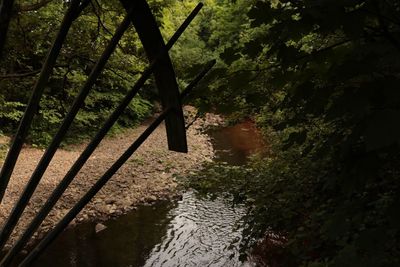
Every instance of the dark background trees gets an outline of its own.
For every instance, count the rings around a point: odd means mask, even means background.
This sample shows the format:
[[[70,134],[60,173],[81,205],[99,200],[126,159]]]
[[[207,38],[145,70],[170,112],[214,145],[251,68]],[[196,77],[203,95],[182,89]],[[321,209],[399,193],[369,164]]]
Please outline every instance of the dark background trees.
[[[398,1],[302,1],[237,1],[227,5],[232,17],[227,19],[228,23],[240,23],[235,34],[221,34],[225,44],[220,57],[226,65],[223,79],[215,83],[211,90],[216,102],[228,104],[222,109],[234,111],[238,108],[256,115],[259,125],[263,126],[268,138],[274,145],[272,157],[254,162],[252,174],[238,172],[235,178],[225,170],[218,172],[228,179],[232,179],[236,185],[233,191],[238,199],[247,198],[248,203],[254,207],[250,212],[247,228],[248,245],[261,238],[268,240],[268,233],[278,233],[286,237],[286,242],[276,253],[283,253],[285,261],[282,266],[395,266],[399,264],[399,147],[400,129],[398,124],[400,117],[399,108],[400,100],[399,75],[400,7]],[[201,188],[212,172],[201,176],[193,184]],[[269,253],[270,248],[262,251],[264,260],[274,258]],[[210,181],[226,189],[220,179]]]

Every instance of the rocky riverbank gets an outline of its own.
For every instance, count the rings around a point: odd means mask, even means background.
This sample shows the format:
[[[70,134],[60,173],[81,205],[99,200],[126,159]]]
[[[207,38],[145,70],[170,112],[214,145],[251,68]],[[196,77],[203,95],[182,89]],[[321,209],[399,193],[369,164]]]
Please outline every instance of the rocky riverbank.
[[[223,120],[216,115],[208,114],[205,118],[196,120],[187,131],[189,153],[185,154],[168,151],[164,124],[160,126],[96,196],[79,215],[70,226],[85,221],[102,221],[131,211],[139,204],[152,202],[177,196],[177,185],[174,176],[181,175],[200,167],[203,162],[212,160],[214,153],[209,138],[203,131],[207,126],[220,124]],[[91,157],[50,214],[36,234],[36,238],[50,229],[77,201],[125,150],[146,127],[145,124],[137,128],[128,130],[123,133],[113,137],[106,138]],[[36,213],[58,183],[64,176],[85,147],[85,144],[67,147],[58,151],[43,178],[23,216],[12,236],[12,240],[19,236],[29,221]],[[36,148],[26,147],[21,153],[0,210],[0,224],[3,223],[23,189],[44,151]],[[185,112],[190,122],[195,110],[190,107],[186,107]],[[5,142],[4,138],[0,141]]]

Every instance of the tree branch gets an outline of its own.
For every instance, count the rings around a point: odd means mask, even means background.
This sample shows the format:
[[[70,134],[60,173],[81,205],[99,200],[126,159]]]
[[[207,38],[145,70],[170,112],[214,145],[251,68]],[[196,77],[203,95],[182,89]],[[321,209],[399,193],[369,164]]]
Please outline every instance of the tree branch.
[[[12,74],[0,75],[0,80],[5,79],[21,78],[26,77],[33,76],[37,74],[42,70],[40,68],[39,70],[35,70],[30,72],[22,73],[16,73]]]
[[[98,23],[103,29],[103,30],[111,36],[113,36],[113,33],[107,28],[103,22],[99,13],[97,12],[95,4],[91,1],[91,5],[93,10],[94,15],[97,17]],[[117,45],[121,50],[122,51],[126,54],[126,52],[124,48],[118,43]],[[101,7],[100,3],[96,0],[94,0],[97,5],[98,8],[101,9]]]
[[[19,12],[26,12],[38,10],[43,7],[44,7],[54,0],[43,0],[41,1],[34,4],[21,5],[17,5],[16,7],[16,11]]]

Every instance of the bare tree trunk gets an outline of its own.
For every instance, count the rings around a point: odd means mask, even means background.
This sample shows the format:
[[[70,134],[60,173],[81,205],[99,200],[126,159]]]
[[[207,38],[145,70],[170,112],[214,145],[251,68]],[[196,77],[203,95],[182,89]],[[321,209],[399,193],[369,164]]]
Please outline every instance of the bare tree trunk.
[[[6,38],[8,30],[9,23],[12,16],[14,0],[1,0],[0,5],[0,61],[2,58],[2,53],[6,42]]]

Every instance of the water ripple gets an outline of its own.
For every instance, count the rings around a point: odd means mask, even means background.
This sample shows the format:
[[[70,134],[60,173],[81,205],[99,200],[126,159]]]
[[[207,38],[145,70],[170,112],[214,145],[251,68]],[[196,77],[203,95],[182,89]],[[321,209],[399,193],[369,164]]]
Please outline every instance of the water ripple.
[[[216,267],[225,266],[244,266],[239,260],[238,246],[241,239],[241,229],[237,228],[236,226],[244,213],[243,207],[232,207],[226,203],[226,200],[222,199],[209,200],[197,198],[193,192],[186,192],[177,207],[171,210],[168,215],[172,219],[168,230],[161,243],[152,250],[144,266],[148,267],[153,266],[186,266],[190,267],[195,266],[212,266]]]

